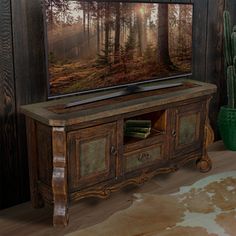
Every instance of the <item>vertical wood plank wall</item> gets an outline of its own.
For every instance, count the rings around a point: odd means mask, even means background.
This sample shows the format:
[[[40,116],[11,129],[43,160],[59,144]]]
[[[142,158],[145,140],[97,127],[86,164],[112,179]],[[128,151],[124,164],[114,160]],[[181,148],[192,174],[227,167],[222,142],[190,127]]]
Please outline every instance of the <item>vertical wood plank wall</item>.
[[[215,131],[215,135],[218,140],[219,136],[216,122],[219,108],[222,104],[226,102],[225,99],[225,93],[226,89],[224,81],[224,69],[223,46],[223,21],[222,21],[225,4],[225,0],[208,0],[208,12],[207,27],[206,50],[205,57],[206,55],[206,64],[205,77],[205,81],[216,84],[218,88],[218,93],[212,98],[209,114],[212,126]]]
[[[0,74],[0,208],[10,205],[8,203],[15,204],[20,195],[19,191],[19,187],[15,185],[14,181],[20,174],[19,161],[16,148],[15,147],[17,143],[16,120],[16,115],[15,110],[16,108],[15,99],[14,67],[12,58],[13,54],[12,36],[11,21],[11,6],[9,0],[1,0],[0,5]],[[8,193],[15,193],[11,194]]]
[[[24,201],[29,200],[29,195],[28,172],[26,150],[25,123],[20,111],[20,106],[24,104],[46,100],[47,94],[45,59],[43,42],[44,38],[43,31],[43,18],[41,10],[41,0],[0,0],[0,209],[8,207]],[[217,109],[225,100],[225,93],[223,61],[222,56],[222,16],[225,5],[232,11],[232,16],[236,12],[236,2],[233,0],[194,0],[194,24],[193,47],[194,60],[193,63],[193,79],[215,83],[218,87],[223,88],[213,101],[211,111],[211,117],[214,128],[216,128],[215,121],[216,121]],[[236,23],[235,15],[234,15],[234,23]]]

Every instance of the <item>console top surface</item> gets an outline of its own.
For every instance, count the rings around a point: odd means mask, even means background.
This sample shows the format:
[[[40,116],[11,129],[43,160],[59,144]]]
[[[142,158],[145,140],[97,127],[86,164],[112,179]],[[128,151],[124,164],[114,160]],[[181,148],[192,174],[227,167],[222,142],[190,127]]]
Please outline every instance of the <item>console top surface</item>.
[[[133,112],[158,106],[161,106],[196,98],[204,96],[210,95],[216,92],[216,86],[212,84],[197,81],[182,79],[175,79],[156,83],[156,85],[167,85],[167,87],[149,91],[144,91],[125,95],[98,101],[83,104],[83,101],[88,101],[92,98],[97,97],[105,97],[113,92],[118,94],[122,92],[122,88],[97,93],[93,93],[64,98],[62,98],[55,100],[27,105],[21,107],[21,111],[27,116],[39,121],[40,122],[50,126],[56,126],[61,127],[83,123],[105,118],[119,116],[126,113]],[[72,106],[68,106],[68,104],[73,104],[78,101],[82,101],[82,105]],[[174,84],[178,86],[171,87],[171,84]],[[155,83],[153,83],[154,87]]]

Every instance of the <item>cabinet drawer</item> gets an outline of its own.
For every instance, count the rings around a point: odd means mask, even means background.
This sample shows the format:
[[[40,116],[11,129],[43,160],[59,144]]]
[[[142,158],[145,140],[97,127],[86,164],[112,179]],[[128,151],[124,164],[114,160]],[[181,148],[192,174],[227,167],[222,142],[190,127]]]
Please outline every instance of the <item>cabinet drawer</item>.
[[[155,144],[155,145],[145,148],[141,150],[138,150],[131,152],[125,154],[125,172],[129,172],[141,168],[145,166],[151,165],[155,162],[163,160],[162,158],[163,156],[163,145],[161,144]]]

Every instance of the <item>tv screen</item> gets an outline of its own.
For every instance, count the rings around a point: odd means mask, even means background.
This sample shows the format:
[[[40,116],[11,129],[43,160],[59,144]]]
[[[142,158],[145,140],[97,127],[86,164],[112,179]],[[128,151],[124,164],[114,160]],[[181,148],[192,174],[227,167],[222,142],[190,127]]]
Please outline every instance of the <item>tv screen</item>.
[[[45,0],[47,35],[48,76],[49,92],[50,97],[67,94],[85,92],[108,88],[163,78],[191,73],[192,59],[192,25],[193,5],[189,4],[174,4],[147,2],[140,3],[129,1],[120,2],[116,1],[85,1]]]

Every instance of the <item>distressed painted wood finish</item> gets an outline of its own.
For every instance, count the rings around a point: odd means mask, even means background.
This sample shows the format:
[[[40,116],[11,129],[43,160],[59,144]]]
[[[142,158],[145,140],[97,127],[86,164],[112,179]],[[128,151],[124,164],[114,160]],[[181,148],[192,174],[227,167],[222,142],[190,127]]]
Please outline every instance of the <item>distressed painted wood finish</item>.
[[[31,105],[23,106],[22,111],[25,115],[29,116],[47,125],[54,126],[71,126],[77,124],[77,125],[86,122],[92,122],[105,117],[112,117],[126,114],[130,112],[140,111],[141,110],[169,104],[170,105],[176,102],[182,102],[188,99],[192,99],[213,93],[217,90],[214,85],[190,80],[178,79],[180,80],[171,80],[164,83],[170,83],[183,82],[185,86],[179,88],[181,89],[173,92],[168,92],[168,89],[153,91],[150,93],[140,93],[128,96],[124,96],[114,100],[115,102],[111,103],[109,99],[105,101],[99,106],[94,108],[93,104],[89,104],[85,109],[79,109],[78,107],[72,110],[64,108],[65,104],[79,98],[75,97],[51,101],[44,103],[40,103]],[[96,96],[96,94],[91,95],[80,95],[80,101],[90,96]],[[52,107],[57,107],[60,111],[51,110]],[[188,87],[188,83],[194,85],[193,87]]]
[[[205,119],[206,115],[206,109],[205,107],[206,101],[199,101],[185,106],[181,106],[173,110],[173,118],[171,135],[174,143],[176,144],[172,145],[174,155],[172,155],[172,158],[179,157],[185,152],[190,153],[198,149],[202,149],[203,145],[204,135]]]
[[[76,143],[76,153],[80,153],[77,157],[80,161],[80,170],[79,170],[81,178],[83,178],[92,174],[106,171],[108,168],[109,164],[107,164],[106,157],[106,142],[107,138],[106,137],[102,137],[95,140],[87,141],[86,141],[82,143]],[[96,156],[96,158],[93,157]]]
[[[57,127],[53,127],[52,134],[53,161],[52,187],[53,199],[54,208],[53,215],[53,225],[56,226],[66,226],[68,222],[68,193],[67,170],[67,166],[66,143],[66,133],[64,129],[65,128]]]
[[[53,168],[52,163],[52,144],[51,146],[52,141],[52,137],[51,132],[52,132],[52,128],[37,122],[35,126],[35,130],[37,137],[37,141],[36,146],[38,147],[37,152],[38,157],[39,155],[38,161],[37,163],[39,168],[38,171],[38,179],[40,182],[49,186],[51,185],[52,173]]]
[[[207,151],[207,147],[214,142],[214,132],[210,124],[209,116],[210,104],[212,97],[210,97],[207,99],[206,106],[206,113],[204,129],[204,141],[202,157],[197,160],[196,165],[197,163],[197,168],[202,172],[208,172],[212,167],[212,162],[209,157]]]
[[[197,112],[196,113],[185,115],[179,118],[179,126],[178,145],[187,145],[192,143],[198,139],[198,134],[200,119],[200,114],[201,113]]]
[[[106,180],[113,178],[115,175],[115,162],[117,157],[117,153],[116,122],[106,124],[83,129],[77,131],[69,132],[68,135],[69,178],[70,182],[70,190],[71,192],[83,187],[87,187]]]
[[[34,207],[41,206],[40,203],[46,202],[53,203],[54,207],[53,221],[55,226],[66,226],[68,221],[68,205],[70,201],[77,200],[87,197],[107,198],[112,192],[130,184],[140,185],[158,174],[176,171],[181,166],[192,160],[197,161],[197,166],[202,172],[210,170],[211,163],[206,152],[206,146],[212,138],[210,125],[207,117],[210,99],[216,88],[212,85],[195,82],[197,86],[189,86],[183,91],[174,94],[176,100],[170,104],[173,93],[168,90],[158,95],[152,93],[148,98],[141,93],[128,102],[121,97],[114,107],[113,98],[94,109],[89,106],[81,112],[78,106],[76,113],[80,118],[76,117],[73,110],[73,116],[68,112],[62,116],[64,120],[66,115],[70,125],[61,127],[42,124],[41,121],[49,118],[47,113],[35,120],[32,109],[28,114],[32,117],[27,118],[29,150],[29,160],[32,198]],[[141,140],[124,137],[124,124],[126,119],[151,119],[152,126],[151,135],[147,139]],[[40,106],[45,109],[51,102],[33,105],[34,109]],[[93,119],[88,123],[90,111],[93,115]],[[118,116],[115,107],[121,111]],[[63,121],[67,125],[67,120]],[[199,88],[193,91],[195,87]]]
[[[1,147],[0,172],[1,179],[0,184],[0,208],[5,208],[24,201],[29,200],[28,172],[26,151],[27,147],[25,133],[25,122],[19,107],[23,104],[27,104],[47,100],[47,75],[45,55],[44,34],[44,25],[42,11],[42,1],[38,0],[1,0],[0,3],[0,65],[0,123],[3,130],[0,134]],[[218,85],[219,91],[218,95],[213,100],[211,107],[210,117],[214,128],[217,107],[226,103],[226,92],[222,51],[223,46],[222,41],[222,14],[225,2],[226,8],[230,10],[235,25],[236,22],[235,13],[236,5],[234,0],[205,0],[187,1],[175,0],[177,1],[170,1],[179,3],[190,2],[194,3],[194,21],[193,44],[193,78],[197,80],[212,82]],[[164,0],[161,2],[168,2]]]
[[[125,172],[129,172],[133,170],[138,170],[136,169],[142,168],[146,166],[155,164],[155,162],[159,162],[158,161],[163,159],[163,153],[162,151],[163,145],[157,144],[156,145],[138,150],[132,151],[134,152],[125,153],[124,157],[125,159]]]

